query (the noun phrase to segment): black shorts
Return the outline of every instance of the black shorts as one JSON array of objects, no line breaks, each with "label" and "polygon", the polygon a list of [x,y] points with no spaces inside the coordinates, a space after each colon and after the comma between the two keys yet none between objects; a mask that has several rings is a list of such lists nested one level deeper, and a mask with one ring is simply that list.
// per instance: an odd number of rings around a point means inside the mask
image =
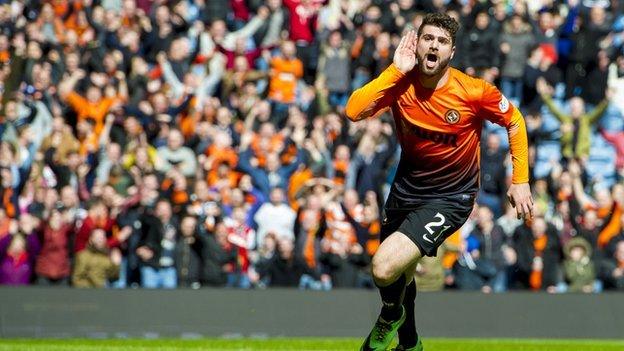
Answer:
[{"label": "black shorts", "polygon": [[474,195],[458,195],[436,199],[428,199],[407,208],[401,208],[398,201],[390,195],[382,213],[382,225],[380,237],[381,241],[393,233],[398,231],[409,237],[419,248],[422,254],[426,256],[436,256],[438,247],[451,235],[465,223],[472,211],[475,199]]}]

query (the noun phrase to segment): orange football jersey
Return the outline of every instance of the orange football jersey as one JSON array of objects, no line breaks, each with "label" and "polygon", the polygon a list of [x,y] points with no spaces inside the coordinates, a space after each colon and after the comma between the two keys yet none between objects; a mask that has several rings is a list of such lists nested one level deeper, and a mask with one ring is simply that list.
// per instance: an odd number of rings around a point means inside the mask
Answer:
[{"label": "orange football jersey", "polygon": [[358,120],[376,115],[390,108],[393,114],[402,151],[401,158],[393,187],[393,194],[402,201],[409,201],[414,195],[427,198],[451,195],[476,193],[479,183],[480,138],[484,121],[488,120],[503,126],[508,130],[513,166],[513,183],[528,183],[528,146],[524,119],[516,108],[501,94],[497,88],[481,79],[471,77],[451,67],[447,82],[437,89],[427,89],[420,84],[417,69],[404,75],[392,64],[375,79],[352,94],[346,107],[346,115],[353,120]]}]

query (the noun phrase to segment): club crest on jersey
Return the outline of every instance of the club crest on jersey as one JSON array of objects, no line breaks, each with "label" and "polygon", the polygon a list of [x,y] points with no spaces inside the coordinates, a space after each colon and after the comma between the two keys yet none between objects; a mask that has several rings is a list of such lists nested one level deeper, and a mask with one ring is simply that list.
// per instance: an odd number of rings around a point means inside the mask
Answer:
[{"label": "club crest on jersey", "polygon": [[502,113],[506,113],[508,111],[509,107],[509,102],[506,98],[505,96],[502,96],[501,100],[499,103],[499,108]]},{"label": "club crest on jersey", "polygon": [[460,117],[460,115],[458,111],[454,109],[451,109],[447,111],[445,115],[445,120],[450,124],[455,124],[459,121]]}]

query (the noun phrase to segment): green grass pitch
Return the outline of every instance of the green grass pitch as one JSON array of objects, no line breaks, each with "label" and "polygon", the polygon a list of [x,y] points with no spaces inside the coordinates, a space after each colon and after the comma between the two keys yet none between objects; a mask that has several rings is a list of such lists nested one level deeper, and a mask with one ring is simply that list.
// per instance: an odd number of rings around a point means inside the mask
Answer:
[{"label": "green grass pitch", "polygon": [[[0,339],[0,351],[127,351],[152,351],[209,350],[213,351],[226,350],[291,350],[295,351],[314,350],[358,350],[361,340],[348,338],[272,338],[270,339],[212,339],[182,340],[172,339],[140,340],[134,339],[122,340],[118,339],[114,340],[52,339],[43,340],[21,339]],[[566,350],[599,351],[624,351],[624,341],[597,340],[513,339],[424,339],[425,351],[562,351]]]}]

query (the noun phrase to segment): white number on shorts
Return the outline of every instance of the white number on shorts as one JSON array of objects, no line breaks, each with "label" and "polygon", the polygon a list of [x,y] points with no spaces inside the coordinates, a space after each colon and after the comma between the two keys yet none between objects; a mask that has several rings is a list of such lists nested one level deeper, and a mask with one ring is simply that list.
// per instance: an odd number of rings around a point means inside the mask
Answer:
[{"label": "white number on shorts", "polygon": [[434,217],[439,219],[439,221],[432,221],[426,224],[424,227],[427,230],[428,234],[427,233],[423,235],[423,239],[431,243],[434,243],[449,227],[450,229],[450,225],[444,225],[442,230],[433,238],[429,238],[427,234],[432,235],[434,234],[434,229],[431,228],[434,227],[441,227],[445,222],[445,217],[440,213],[438,211]]}]

